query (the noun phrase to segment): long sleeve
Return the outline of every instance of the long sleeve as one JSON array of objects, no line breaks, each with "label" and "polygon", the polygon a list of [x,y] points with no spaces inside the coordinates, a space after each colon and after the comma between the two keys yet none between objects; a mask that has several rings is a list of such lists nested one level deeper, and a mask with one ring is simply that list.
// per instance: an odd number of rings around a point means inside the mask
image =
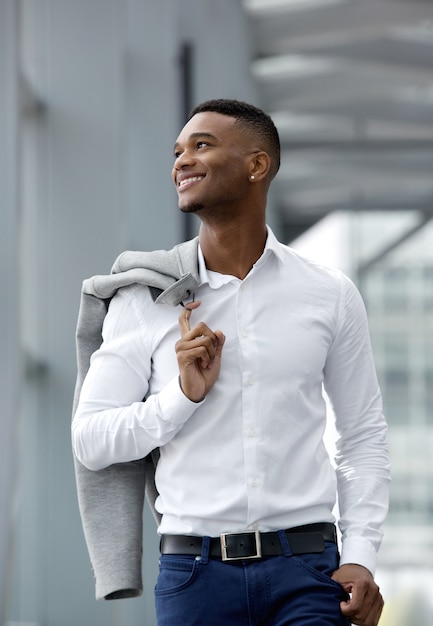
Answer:
[{"label": "long sleeve", "polygon": [[112,300],[104,324],[102,345],[92,356],[90,368],[84,381],[77,409],[72,424],[72,438],[74,451],[79,461],[91,470],[98,470],[115,463],[130,461],[144,457],[154,448],[162,446],[175,436],[199,405],[188,400],[179,387],[174,350],[172,359],[167,359],[166,367],[167,377],[158,393],[150,393],[149,382],[151,375],[153,338],[146,334],[145,307],[155,307],[145,287],[134,286],[120,289]]},{"label": "long sleeve", "polygon": [[336,425],[339,435],[336,458],[340,520],[340,528],[342,532],[342,552],[341,563],[358,563],[375,572],[376,554],[382,539],[381,527],[387,514],[390,473],[386,435],[387,428],[382,409],[382,401],[375,370],[369,336],[366,313],[360,294],[348,278],[342,277],[342,294],[335,336],[325,365],[325,387],[332,403],[336,418]]}]

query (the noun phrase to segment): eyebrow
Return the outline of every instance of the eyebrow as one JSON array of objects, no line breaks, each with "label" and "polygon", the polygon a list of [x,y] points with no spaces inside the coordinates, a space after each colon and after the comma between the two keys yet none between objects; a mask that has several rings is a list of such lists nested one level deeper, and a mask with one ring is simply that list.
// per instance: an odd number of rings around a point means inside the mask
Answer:
[{"label": "eyebrow", "polygon": [[[194,132],[187,138],[190,140],[200,138],[207,138],[215,140],[217,140],[217,137],[211,133],[207,132]],[[179,142],[176,142],[174,146],[174,150],[175,149],[179,146]]]}]

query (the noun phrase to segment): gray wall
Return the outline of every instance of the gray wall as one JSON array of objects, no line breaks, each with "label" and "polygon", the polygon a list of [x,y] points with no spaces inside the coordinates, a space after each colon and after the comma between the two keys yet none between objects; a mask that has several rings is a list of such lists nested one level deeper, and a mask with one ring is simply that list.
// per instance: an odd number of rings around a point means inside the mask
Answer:
[{"label": "gray wall", "polygon": [[[1,602],[0,622],[49,626],[154,624],[153,588],[157,562],[157,544],[154,522],[146,511],[145,551],[151,556],[144,569],[146,589],[142,599],[98,603],[94,599],[94,587],[77,508],[69,435],[70,410],[75,374],[74,332],[82,278],[109,270],[116,255],[125,248],[167,248],[182,239],[182,225],[170,179],[172,146],[182,121],[178,56],[182,42],[192,42],[195,52],[193,104],[211,97],[235,97],[259,103],[248,71],[249,55],[248,33],[239,0],[57,0],[2,0],[0,7],[0,83],[3,96],[0,100],[1,143],[8,149],[0,152],[0,235],[5,299],[0,314],[2,333],[2,435],[0,455],[0,591],[7,601]],[[15,99],[18,77],[21,85],[19,108]],[[9,533],[11,516],[15,509],[14,534]]]}]

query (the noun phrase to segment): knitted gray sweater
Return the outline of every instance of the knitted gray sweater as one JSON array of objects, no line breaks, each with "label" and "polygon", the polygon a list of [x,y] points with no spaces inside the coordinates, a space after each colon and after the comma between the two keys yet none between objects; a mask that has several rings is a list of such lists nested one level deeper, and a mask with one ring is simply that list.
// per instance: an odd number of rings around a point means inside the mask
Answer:
[{"label": "knitted gray sweater", "polygon": [[[142,557],[142,515],[145,494],[157,523],[160,517],[154,506],[157,495],[154,479],[155,467],[160,454],[156,450],[145,458],[127,463],[116,464],[96,472],[88,470],[74,457],[78,499],[83,528],[95,580],[96,598],[112,599],[134,597],[142,593],[141,561]],[[83,381],[89,367],[91,354],[101,346],[103,322],[111,299],[118,289],[134,283],[149,286],[156,305],[161,302],[175,306],[188,299],[197,288],[199,283],[197,250],[199,240],[195,239],[178,245],[169,251],[138,252],[126,251],[117,258],[109,275],[91,277],[83,282],[76,335],[77,361],[77,378],[73,406],[73,415],[76,410]]]}]

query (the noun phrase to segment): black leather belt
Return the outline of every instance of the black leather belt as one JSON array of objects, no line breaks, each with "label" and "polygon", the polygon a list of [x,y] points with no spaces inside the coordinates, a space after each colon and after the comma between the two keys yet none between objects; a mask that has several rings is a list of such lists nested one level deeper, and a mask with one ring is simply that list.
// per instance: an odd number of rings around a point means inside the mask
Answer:
[{"label": "black leather belt", "polygon": [[[218,537],[210,538],[209,557],[221,559],[227,561],[250,559],[282,555],[284,552],[278,532],[245,531],[238,533],[223,533]],[[325,541],[337,542],[335,525],[331,523],[315,523],[292,528],[284,531],[292,554],[313,553],[319,553],[324,551]],[[203,538],[196,536],[174,535],[165,535],[161,536],[160,548],[161,554],[201,555],[202,551]]]}]

